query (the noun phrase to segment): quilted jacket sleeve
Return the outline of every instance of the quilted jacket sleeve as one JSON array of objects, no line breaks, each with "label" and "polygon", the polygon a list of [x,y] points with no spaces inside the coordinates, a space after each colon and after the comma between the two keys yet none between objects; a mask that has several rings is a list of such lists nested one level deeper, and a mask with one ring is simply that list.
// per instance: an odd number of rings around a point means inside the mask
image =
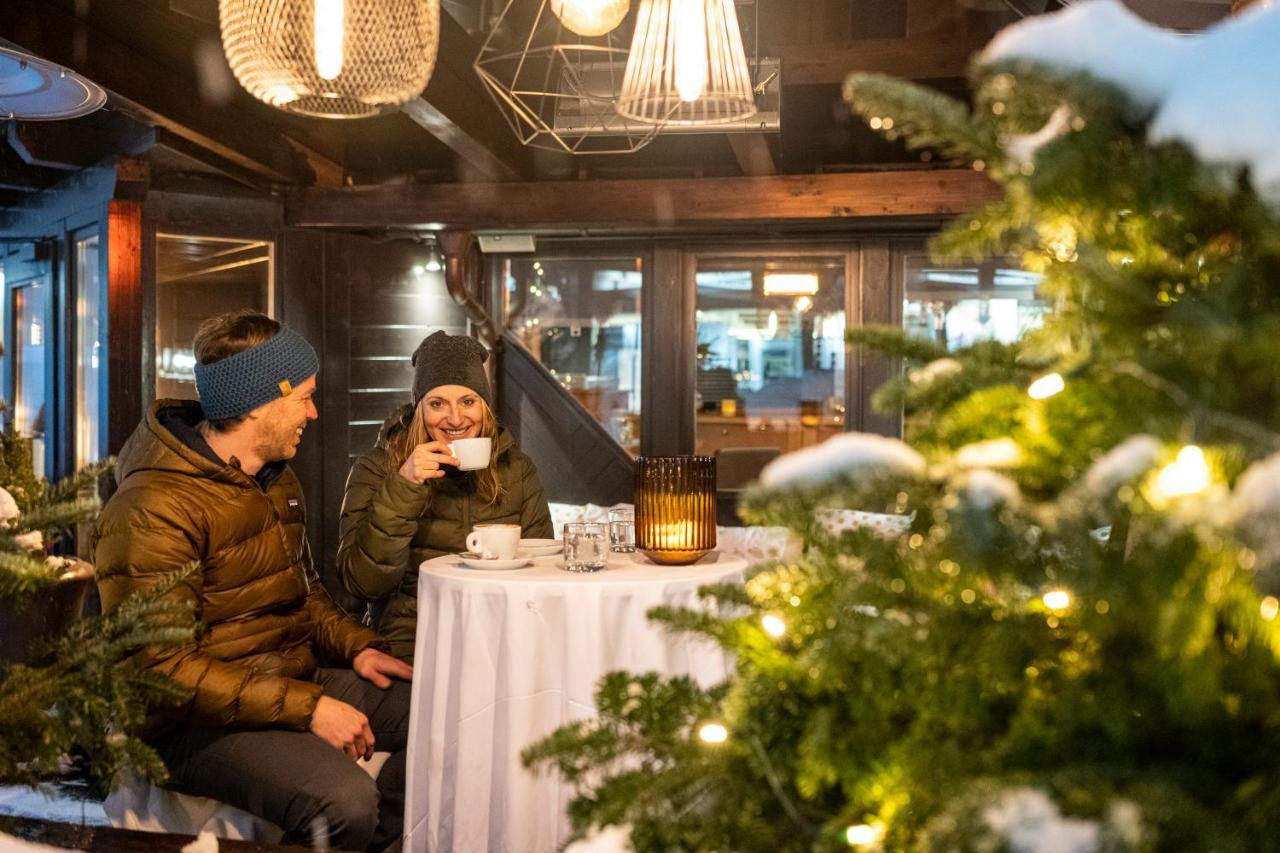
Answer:
[{"label": "quilted jacket sleeve", "polygon": [[354,620],[335,603],[325,589],[312,561],[309,545],[306,549],[306,568],[309,588],[306,604],[307,611],[315,628],[314,645],[329,656],[350,663],[359,652],[371,646],[385,652],[389,650],[389,645],[376,632]]},{"label": "quilted jacket sleeve", "polygon": [[348,477],[341,511],[337,560],[339,572],[346,590],[367,601],[384,598],[397,590],[409,565],[411,543],[430,498],[430,490],[427,486],[410,482],[389,468],[388,456],[383,448],[376,448],[357,459]]},{"label": "quilted jacket sleeve", "polygon": [[[198,640],[175,647],[144,646],[132,657],[135,665],[167,676],[193,691],[185,705],[169,713],[190,722],[221,727],[249,727],[283,726],[306,731],[322,689],[318,684],[257,672],[251,668],[220,660],[201,651]],[[201,524],[172,495],[152,494],[143,498],[121,492],[108,503],[99,520],[95,538],[95,557],[99,590],[104,611],[110,611],[131,593],[147,588],[162,576],[196,560],[204,550]],[[173,598],[193,602],[196,618],[201,619],[202,579],[200,572],[168,594]]]},{"label": "quilted jacket sleeve", "polygon": [[522,485],[523,501],[521,509],[521,523],[522,535],[528,538],[554,538],[555,534],[548,503],[532,460],[522,455],[521,459],[524,469],[522,476]]}]

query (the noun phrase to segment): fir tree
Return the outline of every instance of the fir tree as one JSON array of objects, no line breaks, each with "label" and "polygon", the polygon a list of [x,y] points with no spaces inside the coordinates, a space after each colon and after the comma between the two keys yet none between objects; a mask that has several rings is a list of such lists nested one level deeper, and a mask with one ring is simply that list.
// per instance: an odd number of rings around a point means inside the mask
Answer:
[{"label": "fir tree", "polygon": [[[1280,559],[1280,288],[1280,218],[1241,168],[1205,164],[1182,142],[1150,139],[1150,107],[1094,77],[1022,61],[976,66],[972,106],[905,82],[856,74],[845,85],[853,110],[912,145],[985,171],[1005,189],[1002,199],[952,225],[932,246],[942,258],[1017,257],[1041,274],[1055,310],[1042,327],[1015,346],[982,344],[953,354],[892,329],[859,330],[852,341],[904,361],[904,375],[879,392],[881,405],[906,409],[910,447],[891,439],[854,435],[775,461],[744,504],[749,523],[786,525],[806,538],[803,558],[758,566],[744,587],[710,586],[705,611],[657,609],[650,615],[672,629],[709,637],[737,656],[730,682],[707,691],[685,679],[615,673],[598,686],[598,718],[564,727],[525,752],[526,763],[562,773],[577,789],[569,811],[576,831],[624,824],[639,851],[792,851],[858,849],[964,851],[1271,850],[1280,834],[1280,600],[1269,594]],[[891,513],[907,519],[900,536],[829,524],[846,508]]]},{"label": "fir tree", "polygon": [[[145,592],[131,596],[108,615],[74,622],[63,636],[51,636],[25,660],[0,669],[0,784],[36,785],[64,774],[69,753],[87,757],[89,770],[97,782],[109,787],[121,771],[129,770],[151,778],[163,778],[166,772],[156,753],[136,737],[150,709],[185,698],[186,690],[163,676],[137,669],[126,661],[130,653],[145,645],[187,642],[193,635],[192,607],[166,600],[167,594],[190,577],[196,566],[180,567]],[[53,486],[34,475],[30,446],[10,428],[0,434],[0,590],[7,611],[18,619],[76,563],[68,558],[44,556],[47,549],[82,522],[93,520],[99,508],[97,481],[113,465],[110,459],[88,466]]]}]

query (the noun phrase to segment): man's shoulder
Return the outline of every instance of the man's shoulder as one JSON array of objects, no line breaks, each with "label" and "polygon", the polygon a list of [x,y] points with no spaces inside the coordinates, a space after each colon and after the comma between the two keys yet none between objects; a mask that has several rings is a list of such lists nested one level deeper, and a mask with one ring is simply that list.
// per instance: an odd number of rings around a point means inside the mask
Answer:
[{"label": "man's shoulder", "polygon": [[155,469],[133,472],[122,481],[118,489],[103,506],[99,519],[99,526],[139,519],[149,515],[187,519],[199,514],[208,503],[216,484],[210,477]]}]

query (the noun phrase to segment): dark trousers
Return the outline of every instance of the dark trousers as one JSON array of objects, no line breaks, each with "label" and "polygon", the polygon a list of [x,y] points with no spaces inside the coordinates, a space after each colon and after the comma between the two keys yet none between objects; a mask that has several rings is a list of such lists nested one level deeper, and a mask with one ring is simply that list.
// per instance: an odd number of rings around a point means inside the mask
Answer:
[{"label": "dark trousers", "polygon": [[326,695],[352,705],[368,716],[377,751],[391,753],[376,782],[348,756],[313,734],[282,729],[234,730],[184,725],[165,733],[153,743],[172,775],[166,786],[183,793],[213,798],[257,815],[285,829],[284,843],[307,844],[311,842],[313,821],[322,816],[327,824],[331,846],[344,850],[380,850],[401,836],[403,827],[405,767],[410,699],[409,683],[396,681],[388,690],[381,690],[349,669],[319,669],[314,677]]}]

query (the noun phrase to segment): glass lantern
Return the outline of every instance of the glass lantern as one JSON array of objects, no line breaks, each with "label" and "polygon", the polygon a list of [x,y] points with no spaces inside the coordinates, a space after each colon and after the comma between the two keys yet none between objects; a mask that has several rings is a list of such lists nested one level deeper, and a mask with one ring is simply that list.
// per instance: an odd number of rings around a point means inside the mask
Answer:
[{"label": "glass lantern", "polygon": [[635,518],[636,548],[658,564],[683,565],[692,563],[714,550],[716,545],[716,459],[708,456],[642,456],[636,458],[635,497]]}]

